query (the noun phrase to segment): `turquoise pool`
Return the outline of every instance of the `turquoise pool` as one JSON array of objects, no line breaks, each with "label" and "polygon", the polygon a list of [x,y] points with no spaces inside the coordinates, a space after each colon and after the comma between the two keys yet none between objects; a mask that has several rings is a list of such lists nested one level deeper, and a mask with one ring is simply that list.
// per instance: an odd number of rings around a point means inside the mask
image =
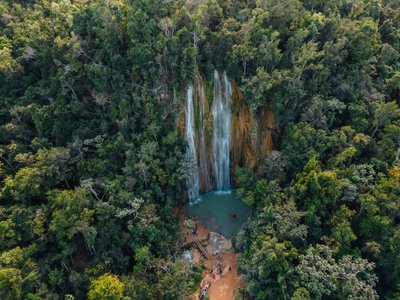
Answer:
[{"label": "turquoise pool", "polygon": [[194,204],[187,205],[184,212],[190,217],[196,217],[206,226],[212,231],[220,233],[228,238],[232,238],[246,220],[249,214],[249,209],[241,200],[241,199],[237,194],[235,190],[221,192],[215,191],[200,195],[198,201]]}]

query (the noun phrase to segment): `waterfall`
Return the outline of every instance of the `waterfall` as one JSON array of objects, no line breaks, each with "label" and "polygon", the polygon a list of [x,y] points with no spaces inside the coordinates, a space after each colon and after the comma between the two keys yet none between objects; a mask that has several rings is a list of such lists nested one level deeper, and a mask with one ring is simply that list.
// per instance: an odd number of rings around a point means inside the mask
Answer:
[{"label": "waterfall", "polygon": [[216,190],[225,191],[230,189],[230,148],[231,126],[231,86],[225,71],[223,75],[223,82],[222,82],[219,74],[216,70],[214,73],[214,98],[212,104],[213,131],[212,150],[212,165],[214,176]]},{"label": "waterfall", "polygon": [[235,182],[235,177],[230,175],[231,166],[244,165],[254,169],[262,158],[268,153],[275,148],[272,137],[273,132],[280,132],[273,112],[269,106],[264,106],[260,109],[259,116],[255,116],[243,99],[235,81],[230,81],[225,73],[214,72],[211,82],[205,82],[202,76],[198,75],[195,81],[187,89],[185,107],[186,113],[179,116],[178,124],[180,131],[185,138],[188,144],[186,159],[191,162],[189,170],[190,175],[187,180],[189,201],[194,204],[199,198],[199,194],[213,190],[230,192],[231,184]]},{"label": "waterfall", "polygon": [[193,86],[189,86],[187,91],[186,104],[185,134],[185,137],[188,144],[188,147],[186,155],[187,160],[191,162],[190,172],[191,172],[187,182],[188,188],[188,193],[189,201],[191,202],[195,201],[198,197],[199,193],[199,177],[197,155],[195,139],[195,121],[193,99]]},{"label": "waterfall", "polygon": [[197,78],[194,84],[188,87],[186,97],[186,107],[184,135],[188,144],[188,148],[186,154],[186,158],[190,165],[189,170],[190,174],[187,180],[189,202],[192,203],[197,200],[200,192],[207,192],[213,189],[219,191],[228,191],[230,188],[230,163],[231,129],[231,98],[232,94],[230,82],[225,72],[221,75],[215,70],[213,81],[213,97],[212,102],[208,100],[205,92],[206,88],[201,77]]},{"label": "waterfall", "polygon": [[211,181],[209,173],[209,161],[207,153],[208,153],[206,145],[206,125],[205,123],[206,113],[205,109],[208,105],[206,96],[205,95],[205,89],[203,81],[199,80],[200,85],[198,90],[199,94],[199,133],[200,137],[199,140],[199,165],[201,189],[207,192],[212,189]]}]

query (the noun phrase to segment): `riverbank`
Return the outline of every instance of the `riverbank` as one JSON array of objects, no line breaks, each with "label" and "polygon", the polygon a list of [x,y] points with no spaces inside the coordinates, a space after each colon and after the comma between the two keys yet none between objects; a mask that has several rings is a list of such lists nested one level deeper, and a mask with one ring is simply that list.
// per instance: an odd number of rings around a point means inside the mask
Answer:
[{"label": "riverbank", "polygon": [[[194,245],[191,249],[191,258],[192,262],[198,265],[204,265],[203,278],[197,292],[188,299],[193,300],[198,300],[201,293],[208,285],[207,294],[210,300],[234,300],[234,290],[243,286],[243,281],[237,273],[237,259],[239,254],[234,253],[233,247],[230,239],[226,239],[223,235],[213,232],[203,225],[200,221],[196,220],[197,226],[197,231],[194,235],[191,229],[186,228],[184,221],[190,218],[181,213],[180,218],[180,222],[182,229],[184,245]],[[203,247],[208,254],[208,258],[204,257],[195,245],[196,240],[200,242]],[[221,267],[217,269],[219,263]],[[217,274],[220,269],[221,274]]]}]

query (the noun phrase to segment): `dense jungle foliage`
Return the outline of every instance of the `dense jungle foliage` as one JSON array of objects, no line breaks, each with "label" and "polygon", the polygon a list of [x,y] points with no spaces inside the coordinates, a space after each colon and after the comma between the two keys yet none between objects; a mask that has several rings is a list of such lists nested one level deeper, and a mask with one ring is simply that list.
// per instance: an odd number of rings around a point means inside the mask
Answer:
[{"label": "dense jungle foliage", "polygon": [[269,299],[400,299],[400,4],[398,0],[100,0],[0,0],[0,299],[184,299],[196,290],[201,277],[199,268],[179,260],[180,225],[173,211],[186,193],[186,181],[190,168],[185,158],[186,145],[178,131],[176,119],[185,89],[199,73],[210,78],[214,69],[226,70],[230,78],[236,80],[254,114],[263,106],[272,107],[282,132],[276,138],[279,148],[267,155],[254,171],[242,166],[236,168],[237,184],[245,201],[252,209],[252,216],[235,239],[235,247],[240,251],[239,270],[245,281],[243,298]]}]

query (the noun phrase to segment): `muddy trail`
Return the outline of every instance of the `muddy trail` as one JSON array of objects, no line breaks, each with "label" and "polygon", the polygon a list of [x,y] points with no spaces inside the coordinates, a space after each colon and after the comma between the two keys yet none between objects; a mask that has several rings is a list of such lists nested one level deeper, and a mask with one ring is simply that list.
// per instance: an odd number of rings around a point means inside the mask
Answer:
[{"label": "muddy trail", "polygon": [[[184,221],[190,218],[181,213],[180,221],[183,234],[183,245],[191,245],[191,256],[192,262],[198,265],[204,264],[205,268],[202,281],[197,292],[188,299],[193,300],[201,299],[200,294],[207,295],[209,300],[234,300],[234,290],[243,287],[243,281],[237,273],[237,262],[238,254],[234,252],[231,241],[220,234],[211,231],[196,219],[196,231],[189,229],[184,225]],[[196,244],[197,240],[201,245],[202,251],[199,248]],[[201,252],[206,250],[206,256]]]}]

